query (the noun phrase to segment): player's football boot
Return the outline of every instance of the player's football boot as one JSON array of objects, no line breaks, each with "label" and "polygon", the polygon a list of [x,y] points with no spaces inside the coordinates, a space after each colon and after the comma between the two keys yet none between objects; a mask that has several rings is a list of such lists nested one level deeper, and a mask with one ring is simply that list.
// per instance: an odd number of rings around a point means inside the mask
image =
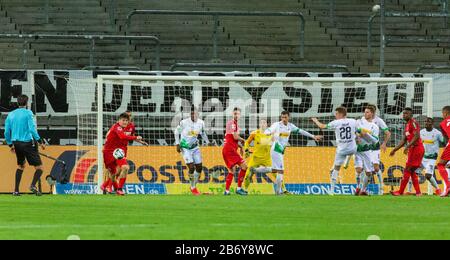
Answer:
[{"label": "player's football boot", "polygon": [[402,194],[398,191],[394,191],[396,192],[391,192],[391,195],[394,196],[403,196],[403,194]]},{"label": "player's football boot", "polygon": [[292,195],[291,192],[290,192],[286,190],[282,192],[284,193],[282,194],[287,195]]},{"label": "player's football boot", "polygon": [[19,197],[22,195],[18,192],[15,192],[11,195],[15,197]]},{"label": "player's football boot", "polygon": [[445,192],[441,194],[441,197],[448,197],[450,193],[450,187],[448,187]]},{"label": "player's football boot", "polygon": [[100,187],[103,192],[103,195],[111,194],[112,193],[112,189],[111,187],[107,187],[105,184],[105,183]]},{"label": "player's football boot", "polygon": [[116,191],[116,194],[119,196],[125,196],[125,192],[122,190],[120,189]]},{"label": "player's football boot", "polygon": [[248,194],[248,192],[242,189],[237,189],[236,194],[243,196],[247,196]]},{"label": "player's football boot", "polygon": [[442,190],[440,189],[436,189],[435,193],[434,194],[434,195],[439,196],[442,194]]},{"label": "player's football boot", "polygon": [[360,191],[359,196],[369,196],[369,194],[365,191]]},{"label": "player's football boot", "polygon": [[416,195],[414,196],[418,197],[422,197],[424,195],[421,193],[416,193]]},{"label": "player's football boot", "polygon": [[355,196],[359,196],[361,192],[361,189],[359,188],[357,188],[355,192]]},{"label": "player's football boot", "polygon": [[42,193],[35,187],[30,187],[30,193],[31,191],[34,195],[38,196],[42,196]]},{"label": "player's football boot", "polygon": [[191,190],[192,194],[196,196],[200,196],[201,194],[198,190],[197,188],[191,188]]},{"label": "player's football boot", "polygon": [[225,191],[224,194],[224,196],[231,196],[231,192],[229,191]]}]

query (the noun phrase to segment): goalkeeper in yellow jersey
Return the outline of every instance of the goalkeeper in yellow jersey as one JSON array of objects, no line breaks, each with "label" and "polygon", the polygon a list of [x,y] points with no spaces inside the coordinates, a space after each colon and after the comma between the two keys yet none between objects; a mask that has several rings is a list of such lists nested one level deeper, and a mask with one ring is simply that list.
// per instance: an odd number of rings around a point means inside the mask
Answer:
[{"label": "goalkeeper in yellow jersey", "polygon": [[[247,158],[250,157],[250,160],[248,164],[248,169],[245,178],[244,187],[247,191],[249,187],[254,174],[267,174],[272,172],[271,148],[273,143],[273,139],[272,135],[268,135],[264,134],[265,130],[268,128],[268,124],[266,120],[260,120],[260,128],[252,133],[246,142],[244,148]],[[253,141],[253,150],[252,155],[250,151],[250,146]]]}]

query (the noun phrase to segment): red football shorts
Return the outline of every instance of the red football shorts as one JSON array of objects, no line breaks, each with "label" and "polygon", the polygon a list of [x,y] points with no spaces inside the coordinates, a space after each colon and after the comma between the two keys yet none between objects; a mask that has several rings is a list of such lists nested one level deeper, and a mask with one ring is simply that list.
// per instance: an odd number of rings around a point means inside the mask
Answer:
[{"label": "red football shorts", "polygon": [[105,151],[103,152],[104,162],[106,169],[113,175],[117,175],[117,168],[120,167],[127,165],[128,165],[128,163],[126,157],[122,159],[117,160],[119,159],[114,158],[113,153],[113,151]]},{"label": "red football shorts", "polygon": [[406,165],[407,167],[414,168],[419,168],[421,167],[423,158],[425,154],[425,151],[423,146],[416,146],[410,148],[408,154],[408,159]]},{"label": "red football shorts", "polygon": [[237,150],[234,149],[224,148],[222,152],[223,158],[226,165],[230,170],[237,165],[241,165],[241,164],[245,163],[245,161],[237,151]]}]

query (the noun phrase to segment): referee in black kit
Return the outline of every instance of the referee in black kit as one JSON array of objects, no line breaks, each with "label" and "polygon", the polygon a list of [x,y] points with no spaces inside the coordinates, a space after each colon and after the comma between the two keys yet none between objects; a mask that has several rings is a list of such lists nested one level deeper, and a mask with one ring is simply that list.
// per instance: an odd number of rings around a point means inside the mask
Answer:
[{"label": "referee in black kit", "polygon": [[30,187],[30,191],[37,196],[41,195],[40,191],[36,188],[36,185],[40,179],[43,173],[42,162],[37,144],[37,142],[42,149],[45,149],[45,145],[39,135],[37,130],[32,111],[27,109],[29,98],[25,95],[20,95],[17,100],[19,108],[9,113],[5,123],[5,138],[7,143],[11,149],[11,152],[16,154],[18,167],[16,171],[16,176],[14,196],[20,196],[20,192],[19,190],[20,184],[25,167],[25,162],[28,161],[29,165],[34,166],[36,170]]}]

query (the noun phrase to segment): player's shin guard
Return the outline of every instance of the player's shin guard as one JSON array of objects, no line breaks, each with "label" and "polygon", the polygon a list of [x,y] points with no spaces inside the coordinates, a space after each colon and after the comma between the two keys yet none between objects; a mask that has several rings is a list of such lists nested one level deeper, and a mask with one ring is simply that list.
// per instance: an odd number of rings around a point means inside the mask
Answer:
[{"label": "player's shin guard", "polygon": [[15,187],[15,192],[19,192],[20,186],[21,181],[22,177],[24,171],[20,169],[18,169],[16,170]]},{"label": "player's shin guard", "polygon": [[228,174],[226,180],[226,191],[230,191],[230,188],[234,178],[234,174],[231,172],[229,173]]},{"label": "player's shin guard", "polygon": [[238,188],[241,189],[246,175],[246,170],[241,169],[238,176]]},{"label": "player's shin guard", "polygon": [[37,171],[36,169],[32,182],[31,187],[36,187],[37,182],[39,181],[43,173],[43,171],[39,169]]},{"label": "player's shin guard", "polygon": [[449,173],[447,171],[446,166],[447,165],[439,163],[437,167],[442,178],[448,190],[448,187],[450,187],[449,177]]},{"label": "player's shin guard", "polygon": [[406,187],[407,186],[409,182],[411,177],[411,173],[410,172],[405,170],[403,178],[401,182],[399,193],[402,195],[404,194]]},{"label": "player's shin guard", "polygon": [[418,174],[416,173],[414,173],[411,175],[412,179],[413,185],[416,191],[416,194],[421,194],[421,190],[419,182]]}]

